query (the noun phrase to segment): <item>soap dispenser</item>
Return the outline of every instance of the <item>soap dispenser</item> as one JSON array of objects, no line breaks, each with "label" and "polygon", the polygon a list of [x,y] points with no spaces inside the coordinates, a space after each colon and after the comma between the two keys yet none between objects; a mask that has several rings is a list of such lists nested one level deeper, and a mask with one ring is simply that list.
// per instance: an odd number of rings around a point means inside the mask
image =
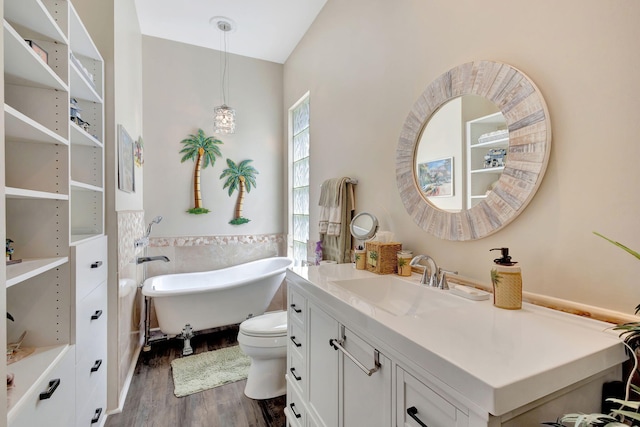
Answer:
[{"label": "soap dispenser", "polygon": [[520,267],[514,265],[518,262],[513,261],[509,253],[509,248],[492,248],[490,251],[498,250],[501,251],[501,257],[494,259],[494,265],[491,271],[491,279],[493,286],[494,306],[501,308],[514,310],[521,309],[522,303],[522,279]]}]

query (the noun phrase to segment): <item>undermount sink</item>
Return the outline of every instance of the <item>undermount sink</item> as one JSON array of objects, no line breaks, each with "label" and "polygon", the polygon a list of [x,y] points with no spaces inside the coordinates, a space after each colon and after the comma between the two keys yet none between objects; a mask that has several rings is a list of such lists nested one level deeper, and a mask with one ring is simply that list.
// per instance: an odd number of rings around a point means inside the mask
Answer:
[{"label": "undermount sink", "polygon": [[405,316],[420,317],[437,310],[463,307],[473,302],[450,294],[446,291],[412,283],[394,276],[380,277],[331,281],[336,285],[363,300],[383,310],[396,316]]}]

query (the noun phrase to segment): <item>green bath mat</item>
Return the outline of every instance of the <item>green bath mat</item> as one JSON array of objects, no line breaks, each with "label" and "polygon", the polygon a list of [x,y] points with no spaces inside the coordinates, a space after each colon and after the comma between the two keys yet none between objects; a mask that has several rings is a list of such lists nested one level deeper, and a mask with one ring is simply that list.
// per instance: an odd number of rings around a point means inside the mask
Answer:
[{"label": "green bath mat", "polygon": [[250,364],[250,358],[243,353],[237,345],[218,350],[201,353],[176,359],[171,362],[174,384],[174,393],[176,397],[182,397],[233,382],[246,379]]}]

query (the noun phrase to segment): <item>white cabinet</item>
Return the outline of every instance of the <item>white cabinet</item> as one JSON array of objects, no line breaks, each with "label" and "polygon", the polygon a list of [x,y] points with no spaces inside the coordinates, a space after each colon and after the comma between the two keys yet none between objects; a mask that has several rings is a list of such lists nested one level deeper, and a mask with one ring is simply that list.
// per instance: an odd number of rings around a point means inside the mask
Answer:
[{"label": "white cabinet", "polygon": [[468,166],[467,183],[468,208],[473,207],[485,198],[487,193],[498,179],[504,169],[504,165],[500,158],[500,151],[508,151],[509,137],[505,119],[501,112],[497,112],[466,122],[466,129],[467,161]]},{"label": "white cabinet", "polygon": [[287,384],[288,388],[286,414],[291,426],[385,426],[391,425],[392,364],[386,357],[360,337],[340,323],[317,304],[308,300],[293,286],[289,285],[289,335]]},{"label": "white cabinet", "polygon": [[[15,320],[7,323],[7,341],[14,342],[27,330],[15,363],[8,362],[7,372],[15,374],[15,387],[9,390],[7,409],[0,416],[7,419],[10,426],[41,425],[69,426],[75,424],[76,400],[76,295],[72,285],[77,275],[69,258],[72,245],[104,235],[104,162],[103,61],[69,1],[31,0],[4,0],[3,40],[4,48],[4,154],[6,237],[14,242],[13,259],[21,262],[7,266],[5,279],[7,310]],[[78,124],[70,122],[70,103],[72,98],[78,100],[85,123]],[[42,389],[51,391],[51,398],[40,399]]]}]

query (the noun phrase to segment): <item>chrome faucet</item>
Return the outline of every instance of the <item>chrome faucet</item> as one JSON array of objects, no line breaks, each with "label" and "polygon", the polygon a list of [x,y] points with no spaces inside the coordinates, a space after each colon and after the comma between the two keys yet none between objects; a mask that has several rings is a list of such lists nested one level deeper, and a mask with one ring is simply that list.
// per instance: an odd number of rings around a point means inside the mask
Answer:
[{"label": "chrome faucet", "polygon": [[137,257],[136,260],[136,264],[140,264],[153,261],[160,261],[168,262],[170,261],[168,257],[163,255],[158,255],[160,256],[147,256]]},{"label": "chrome faucet", "polygon": [[433,258],[428,255],[417,255],[411,260],[410,265],[413,266],[418,266],[422,260],[426,260],[428,264],[424,266],[424,268],[420,283],[432,287],[438,286],[438,272],[439,272],[437,264]]}]

